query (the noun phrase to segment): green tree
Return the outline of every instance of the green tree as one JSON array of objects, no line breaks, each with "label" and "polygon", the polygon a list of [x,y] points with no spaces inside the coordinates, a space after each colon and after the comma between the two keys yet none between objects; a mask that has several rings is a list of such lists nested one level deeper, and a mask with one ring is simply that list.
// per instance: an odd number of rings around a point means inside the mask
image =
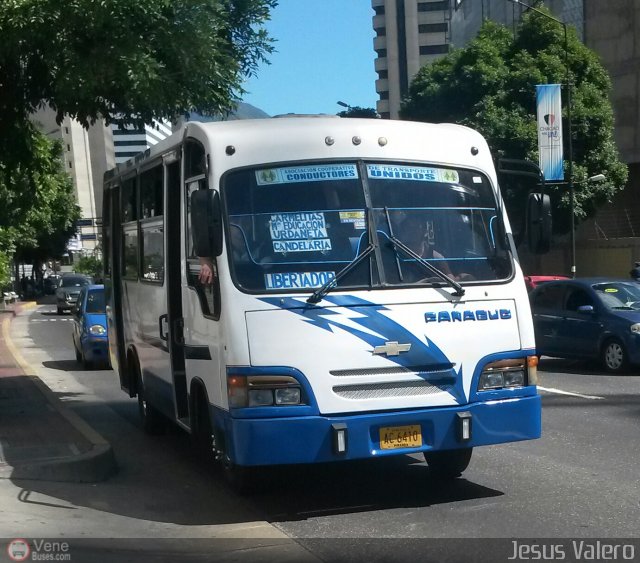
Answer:
[{"label": "green tree", "polygon": [[21,163],[10,169],[0,161],[0,251],[15,253],[17,260],[36,264],[50,257],[60,256],[64,251],[67,241],[76,231],[75,223],[80,217],[80,210],[76,203],[72,182],[63,167],[61,143],[52,141],[37,131],[33,125],[26,123],[31,135],[33,156],[30,163]]},{"label": "green tree", "polygon": [[23,127],[31,113],[45,102],[56,110],[59,122],[66,113],[86,126],[101,118],[140,125],[157,118],[172,119],[191,108],[202,113],[220,113],[231,109],[243,91],[241,85],[244,77],[254,73],[258,65],[272,50],[271,41],[262,25],[277,0],[66,0],[4,0],[0,12],[0,130],[3,143],[0,149],[1,158],[19,158],[31,148],[31,137],[24,134]]},{"label": "green tree", "polygon": [[73,232],[73,222],[78,216],[69,183],[53,164],[51,147],[29,121],[30,115],[45,103],[54,109],[59,123],[66,114],[88,127],[98,119],[140,126],[154,118],[173,118],[192,109],[204,114],[216,114],[231,110],[243,92],[241,85],[245,77],[252,74],[274,47],[263,26],[277,0],[3,0],[0,12],[0,181],[0,248],[24,257],[45,250],[53,255],[59,254],[59,244]]},{"label": "green tree", "polygon": [[91,276],[97,279],[102,278],[103,274],[103,263],[101,259],[97,257],[93,256],[82,256],[75,265],[75,271],[79,273],[83,273]]},{"label": "green tree", "polygon": [[339,112],[337,115],[341,117],[354,118],[377,118],[379,117],[375,109],[371,108],[363,108],[359,106],[350,106],[347,110]]},{"label": "green tree", "polygon": [[[9,259],[8,255],[4,252],[0,250],[0,291],[1,291],[8,287],[10,280],[10,268]],[[0,298],[2,298],[1,294]]]},{"label": "green tree", "polygon": [[[495,156],[538,161],[535,96],[535,84],[566,83],[564,36],[563,27],[534,11],[525,14],[514,36],[506,27],[490,21],[484,23],[475,39],[464,48],[455,50],[445,57],[419,71],[411,85],[409,95],[403,102],[401,114],[404,119],[439,122],[455,122],[478,129],[487,139]],[[623,188],[627,179],[627,167],[620,161],[613,137],[613,112],[609,97],[611,82],[596,54],[579,41],[573,28],[568,28],[568,57],[572,95],[574,181],[579,182],[576,190],[575,214],[577,223],[592,215],[599,206],[611,200],[615,193]],[[570,203],[567,187],[558,185],[550,189],[554,210],[554,231],[565,234],[570,228]],[[505,179],[502,184],[509,213],[515,223],[519,223],[524,211],[525,198],[521,188],[522,182],[509,182]],[[595,184],[580,183],[587,178],[600,172],[606,176],[606,182]],[[562,123],[566,132],[566,112]]]}]

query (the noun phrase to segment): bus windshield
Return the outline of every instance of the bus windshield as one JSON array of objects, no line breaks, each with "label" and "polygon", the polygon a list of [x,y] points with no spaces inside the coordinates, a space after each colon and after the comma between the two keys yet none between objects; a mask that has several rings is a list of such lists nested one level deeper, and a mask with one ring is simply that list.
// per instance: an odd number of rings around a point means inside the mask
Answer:
[{"label": "bus windshield", "polygon": [[[503,224],[488,177],[476,171],[401,163],[349,162],[246,169],[229,173],[223,180],[223,199],[225,203],[230,264],[235,283],[244,290],[252,292],[307,290],[323,286],[338,276],[334,283],[337,288],[363,289],[409,285],[443,285],[443,279],[419,262],[426,261],[449,278],[464,283],[495,281],[510,277],[513,263],[506,248]],[[345,274],[340,273],[365,251],[368,255]]]}]

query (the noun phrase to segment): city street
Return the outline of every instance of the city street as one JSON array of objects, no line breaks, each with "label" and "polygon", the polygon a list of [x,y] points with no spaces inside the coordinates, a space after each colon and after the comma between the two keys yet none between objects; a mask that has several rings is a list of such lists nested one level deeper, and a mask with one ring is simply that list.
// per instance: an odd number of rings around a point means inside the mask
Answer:
[{"label": "city street", "polygon": [[543,437],[539,440],[476,449],[469,468],[460,479],[444,484],[431,480],[422,456],[404,457],[389,461],[315,467],[284,468],[265,491],[250,497],[238,497],[227,487],[221,476],[200,462],[191,451],[188,435],[173,427],[164,436],[146,437],[139,424],[136,399],[130,399],[120,390],[113,370],[83,371],[73,356],[70,315],[56,316],[54,305],[43,305],[19,315],[12,323],[12,340],[39,377],[67,404],[112,444],[120,471],[103,483],[83,484],[0,480],[0,500],[5,508],[0,515],[0,528],[4,537],[95,538],[272,538],[275,542],[292,538],[292,562],[299,546],[321,560],[333,560],[343,545],[336,538],[521,538],[630,538],[637,536],[640,517],[640,481],[636,464],[640,447],[640,374],[610,376],[587,364],[542,358],[540,384],[543,399]]}]

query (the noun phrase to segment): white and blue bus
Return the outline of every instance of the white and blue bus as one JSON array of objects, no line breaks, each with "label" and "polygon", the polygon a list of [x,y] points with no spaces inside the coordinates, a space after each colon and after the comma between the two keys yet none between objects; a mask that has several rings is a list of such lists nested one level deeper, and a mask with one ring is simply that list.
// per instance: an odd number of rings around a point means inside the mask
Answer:
[{"label": "white and blue bus", "polygon": [[[190,433],[204,452],[220,459],[234,480],[265,465],[314,463],[422,453],[434,474],[457,476],[467,467],[474,447],[537,438],[541,431],[541,403],[536,386],[537,361],[529,301],[489,148],[480,134],[466,127],[385,120],[306,116],[208,123],[191,123],[161,143],[105,175],[103,229],[111,362],[125,391],[138,399],[144,428],[153,433],[169,418]],[[214,269],[212,283],[202,283],[198,277],[205,263]]]}]

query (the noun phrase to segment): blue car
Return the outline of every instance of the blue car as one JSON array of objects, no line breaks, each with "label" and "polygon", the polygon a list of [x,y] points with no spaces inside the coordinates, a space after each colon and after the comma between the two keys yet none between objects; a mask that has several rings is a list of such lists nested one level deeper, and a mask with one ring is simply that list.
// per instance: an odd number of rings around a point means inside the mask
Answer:
[{"label": "blue car", "polygon": [[96,365],[108,365],[108,340],[105,309],[105,294],[103,285],[89,285],[82,288],[72,312],[73,328],[73,343],[75,351],[76,359],[86,369],[90,369]]},{"label": "blue car", "polygon": [[532,291],[529,296],[533,315],[537,354],[565,358],[600,360],[607,370],[615,373],[624,371],[631,365],[640,365],[640,283],[625,279],[599,278],[579,278],[566,280],[550,281]]}]

